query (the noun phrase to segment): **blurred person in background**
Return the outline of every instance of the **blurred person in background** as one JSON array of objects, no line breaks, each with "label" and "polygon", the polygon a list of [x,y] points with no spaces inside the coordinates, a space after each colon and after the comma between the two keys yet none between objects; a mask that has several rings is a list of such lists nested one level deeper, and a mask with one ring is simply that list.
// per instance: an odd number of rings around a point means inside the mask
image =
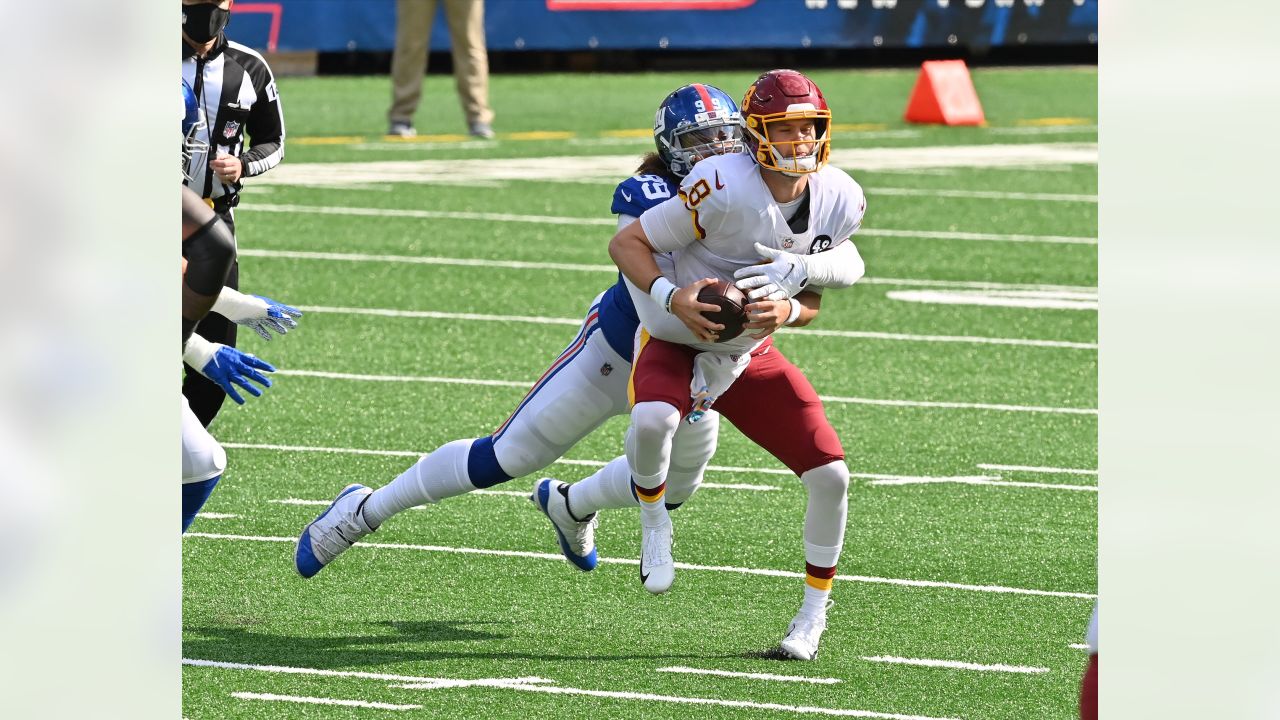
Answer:
[{"label": "blurred person in background", "polygon": [[1086,643],[1088,647],[1089,658],[1081,682],[1079,709],[1081,720],[1098,720],[1099,712],[1098,683],[1098,654],[1099,650],[1098,639],[1098,604],[1096,600],[1086,634]]},{"label": "blurred person in background", "polygon": [[[493,115],[488,102],[488,67],[483,0],[442,0],[451,40],[455,82],[467,121],[469,135],[485,139],[494,138],[492,127]],[[437,0],[398,0],[396,41],[392,64],[393,98],[389,113],[389,135],[408,138],[417,136],[413,118],[421,99],[424,76],[426,72],[431,31],[438,4]]]},{"label": "blurred person in background", "polygon": [[[206,201],[235,237],[234,207],[238,204],[243,179],[260,175],[279,164],[284,155],[284,119],[273,74],[263,56],[248,47],[228,40],[224,31],[230,19],[233,0],[182,0],[182,78],[194,94],[203,118],[198,140],[208,146],[208,155],[190,165],[186,185]],[[208,427],[225,400],[227,393],[188,365],[182,390],[199,422]],[[221,315],[210,315],[198,324],[196,333],[208,341],[231,347],[236,346],[236,324]],[[238,263],[233,263],[225,285],[233,290],[239,287]]]}]

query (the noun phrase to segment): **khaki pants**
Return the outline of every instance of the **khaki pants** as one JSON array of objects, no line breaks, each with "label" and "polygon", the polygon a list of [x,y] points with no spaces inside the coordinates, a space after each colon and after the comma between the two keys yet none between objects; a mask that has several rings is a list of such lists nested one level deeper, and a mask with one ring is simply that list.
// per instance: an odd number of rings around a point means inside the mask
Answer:
[{"label": "khaki pants", "polygon": [[[440,0],[443,4],[451,40],[456,86],[468,123],[492,123],[493,115],[488,103],[488,69],[483,0]],[[427,64],[429,40],[438,0],[397,0],[397,21],[396,42],[392,65],[393,99],[388,115],[389,121],[411,123],[421,98],[423,80]]]}]

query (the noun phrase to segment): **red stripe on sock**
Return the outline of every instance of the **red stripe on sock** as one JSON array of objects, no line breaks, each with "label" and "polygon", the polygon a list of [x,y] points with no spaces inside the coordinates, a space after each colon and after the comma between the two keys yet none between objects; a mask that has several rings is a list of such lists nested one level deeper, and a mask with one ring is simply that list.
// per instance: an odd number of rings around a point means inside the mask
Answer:
[{"label": "red stripe on sock", "polygon": [[807,575],[820,579],[831,579],[835,577],[836,573],[836,566],[825,568],[806,563],[806,571]]}]

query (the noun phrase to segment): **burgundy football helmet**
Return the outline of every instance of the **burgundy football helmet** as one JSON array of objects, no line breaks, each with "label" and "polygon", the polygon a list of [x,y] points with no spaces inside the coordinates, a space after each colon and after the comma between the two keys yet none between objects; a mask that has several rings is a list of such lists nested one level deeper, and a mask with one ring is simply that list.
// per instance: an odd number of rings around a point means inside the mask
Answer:
[{"label": "burgundy football helmet", "polygon": [[[745,126],[744,142],[759,166],[793,176],[798,176],[818,171],[827,163],[830,151],[831,113],[820,89],[802,73],[792,70],[780,69],[767,72],[758,77],[747,91],[740,108]],[[814,138],[789,141],[771,141],[769,130],[772,124],[799,119],[812,119],[814,123]],[[794,149],[799,144],[812,144],[813,150],[807,155],[796,156]],[[790,145],[793,152],[783,153],[779,147]]]}]

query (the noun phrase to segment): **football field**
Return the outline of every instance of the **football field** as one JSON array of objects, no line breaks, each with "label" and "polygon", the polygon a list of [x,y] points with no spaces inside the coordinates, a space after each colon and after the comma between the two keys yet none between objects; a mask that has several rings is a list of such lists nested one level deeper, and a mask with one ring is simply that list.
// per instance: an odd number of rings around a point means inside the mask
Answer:
[{"label": "football field", "polygon": [[[791,718],[803,716],[987,720],[1074,718],[1084,632],[1097,590],[1098,271],[1097,78],[1096,68],[974,70],[989,125],[970,128],[916,127],[901,122],[914,71],[814,71],[835,115],[832,161],[860,182],[868,197],[867,221],[855,237],[868,276],[852,289],[825,293],[820,317],[808,328],[780,330],[776,345],[811,378],[843,443],[852,474],[847,533],[820,655],[810,664],[771,657],[802,597],[804,490],[797,478],[726,423],[703,490],[673,515],[677,577],[671,593],[652,597],[640,586],[638,512],[603,511],[597,536],[602,565],[584,574],[561,559],[550,524],[526,499],[536,475],[397,516],[310,581],[293,571],[293,547],[300,530],[349,482],[381,487],[433,447],[493,432],[576,333],[591,300],[617,278],[606,248],[616,222],[608,210],[613,188],[653,146],[650,122],[661,98],[684,82],[710,82],[739,98],[757,72],[494,76],[495,141],[466,138],[449,76],[429,77],[415,141],[382,138],[391,85],[387,77],[280,79],[288,131],[287,160],[271,173],[247,182],[237,219],[241,289],[303,308],[299,329],[268,343],[242,329],[240,347],[278,366],[272,389],[241,407],[228,402],[211,429],[228,450],[228,471],[183,542],[184,718]],[[620,453],[627,419],[618,417],[584,440],[544,474],[577,481]]]}]

